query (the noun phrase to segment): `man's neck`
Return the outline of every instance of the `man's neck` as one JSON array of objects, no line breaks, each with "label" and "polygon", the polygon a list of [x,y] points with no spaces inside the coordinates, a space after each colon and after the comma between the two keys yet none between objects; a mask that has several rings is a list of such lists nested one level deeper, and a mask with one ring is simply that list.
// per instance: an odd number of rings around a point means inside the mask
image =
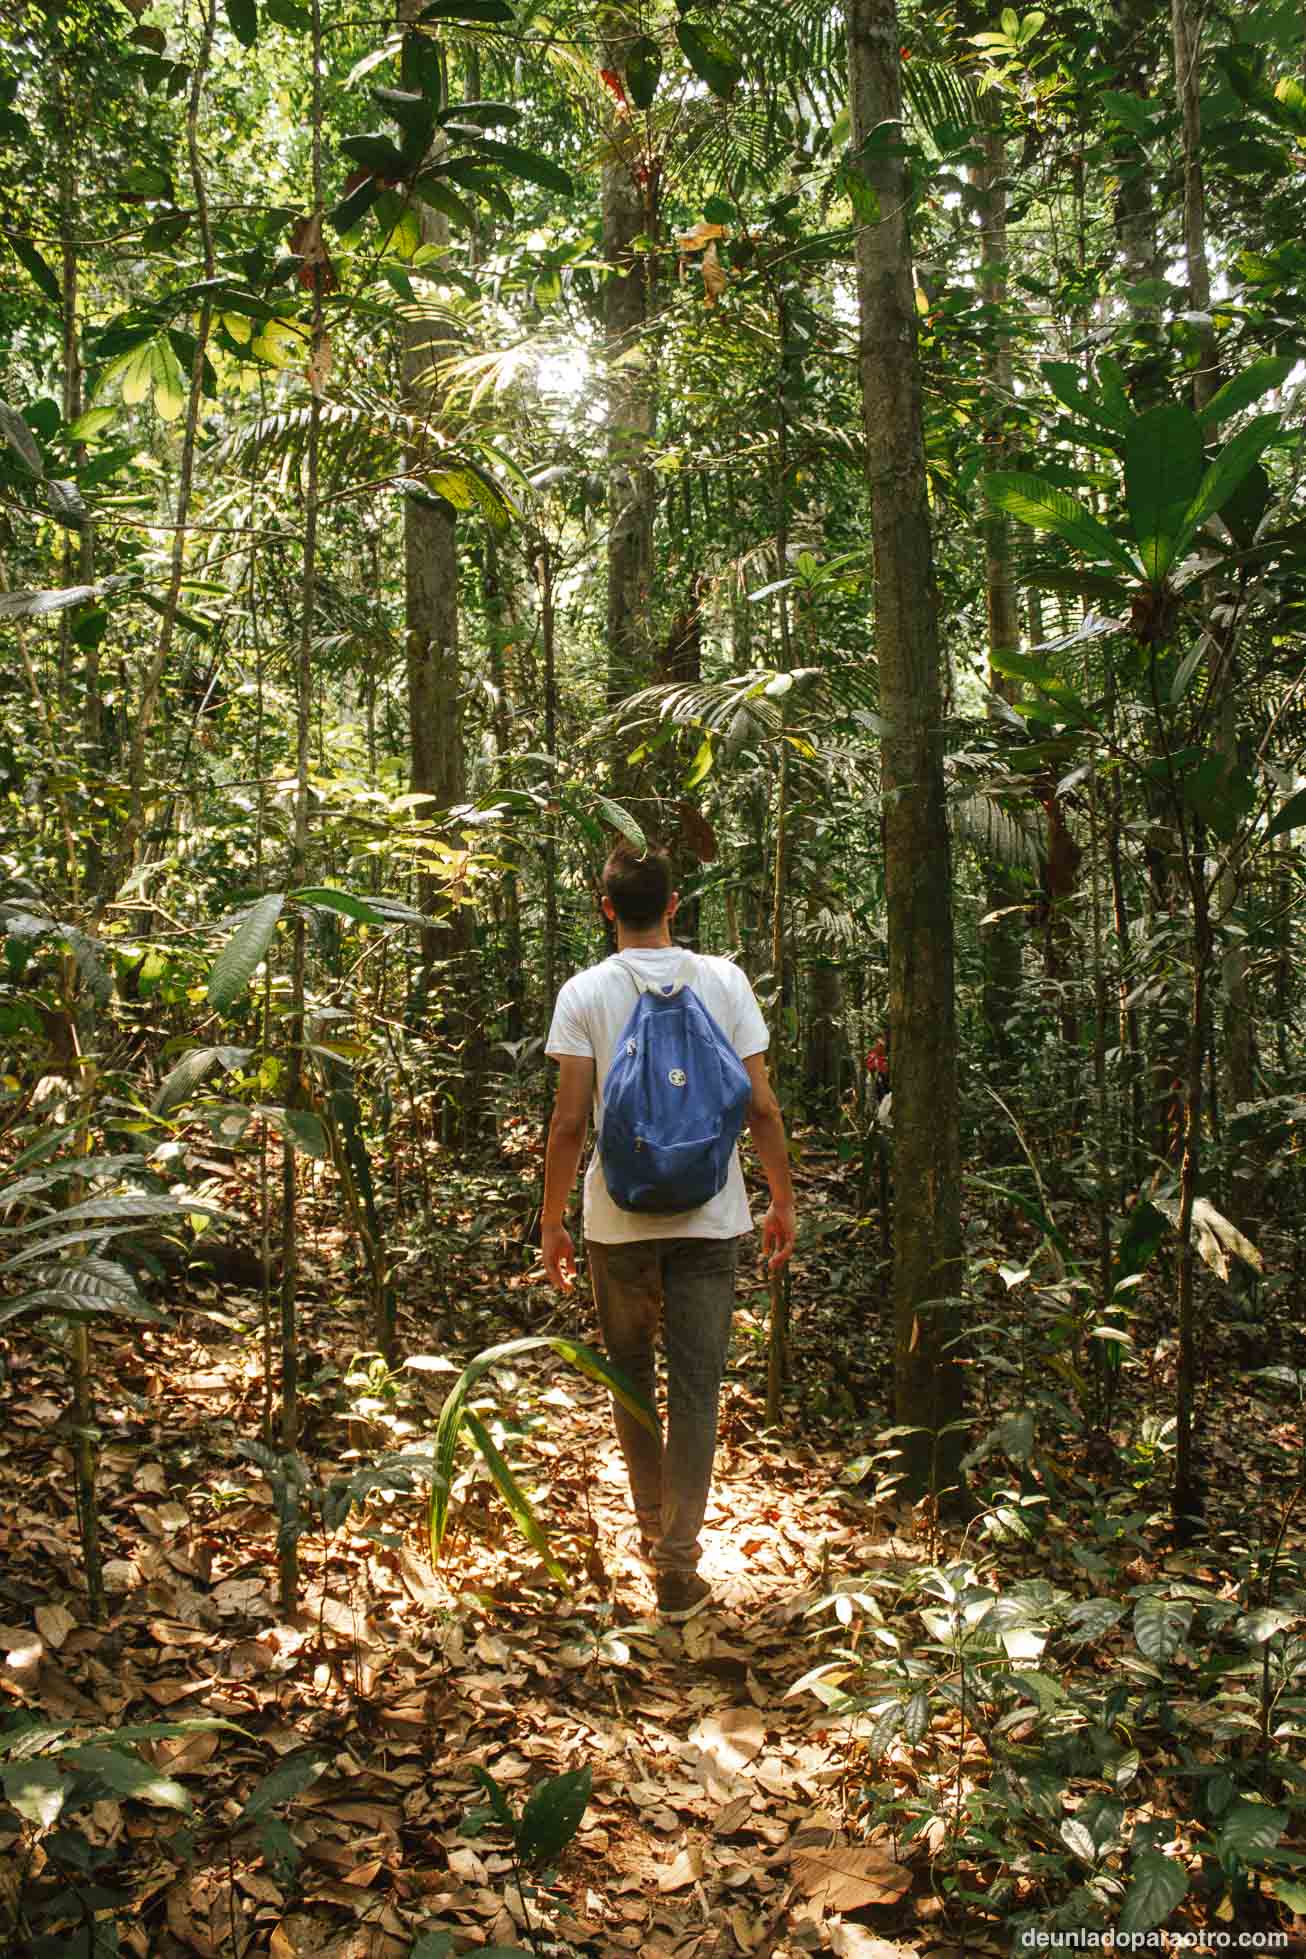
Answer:
[{"label": "man's neck", "polygon": [[664,920],[659,926],[643,930],[631,930],[618,921],[616,931],[618,951],[654,949],[672,949],[672,941],[668,924]]}]

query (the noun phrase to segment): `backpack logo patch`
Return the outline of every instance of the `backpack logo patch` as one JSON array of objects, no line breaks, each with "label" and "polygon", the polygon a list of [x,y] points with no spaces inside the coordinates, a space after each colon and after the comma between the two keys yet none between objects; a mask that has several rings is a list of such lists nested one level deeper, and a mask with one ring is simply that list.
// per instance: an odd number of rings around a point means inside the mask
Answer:
[{"label": "backpack logo patch", "polygon": [[685,1071],[679,1068],[672,1068],[668,1074],[668,1080],[671,1085],[678,1087],[685,1086],[687,1079]]}]

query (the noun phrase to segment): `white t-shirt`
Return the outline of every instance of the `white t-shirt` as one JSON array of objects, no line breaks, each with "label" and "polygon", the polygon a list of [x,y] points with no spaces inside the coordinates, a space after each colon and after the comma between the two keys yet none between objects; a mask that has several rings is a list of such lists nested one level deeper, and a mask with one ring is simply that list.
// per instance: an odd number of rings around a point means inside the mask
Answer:
[{"label": "white t-shirt", "polygon": [[[636,985],[620,961],[628,961],[650,984],[686,979],[742,1059],[766,1051],[769,1034],[746,974],[725,958],[669,947],[629,949],[573,976],[559,991],[546,1046],[549,1056],[592,1058],[595,1063],[594,1117],[596,1130],[602,1121],[602,1090],[619,1036],[638,1001]],[[731,1238],[754,1229],[737,1149],[733,1154],[727,1182],[718,1196],[693,1211],[670,1214],[637,1214],[618,1208],[608,1194],[597,1148],[592,1153],[584,1184],[584,1226],[586,1236],[598,1243],[623,1243],[659,1237]]]}]

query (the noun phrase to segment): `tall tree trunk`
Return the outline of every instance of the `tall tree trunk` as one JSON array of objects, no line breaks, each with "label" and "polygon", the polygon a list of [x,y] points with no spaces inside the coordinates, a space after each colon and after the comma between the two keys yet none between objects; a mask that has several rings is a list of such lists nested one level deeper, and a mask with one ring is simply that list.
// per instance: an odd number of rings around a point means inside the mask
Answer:
[{"label": "tall tree trunk", "polygon": [[[635,239],[654,233],[658,222],[656,161],[642,152],[634,131],[617,129],[602,171],[603,256],[613,269],[604,286],[604,322],[607,377],[608,530],[607,537],[607,696],[612,707],[650,680],[654,661],[653,550],[655,483],[646,458],[655,414],[656,360],[646,331],[651,311],[653,258],[635,249]],[[614,751],[614,784],[620,794],[632,787],[619,741]],[[611,65],[620,70],[619,49],[609,55]]]},{"label": "tall tree trunk", "polygon": [[949,1488],[958,1476],[962,1382],[951,1340],[957,1326],[962,1257],[951,865],[942,768],[941,670],[924,453],[909,218],[912,191],[906,157],[882,132],[900,128],[902,113],[900,34],[895,0],[846,0],[849,27],[853,165],[864,187],[858,210],[859,353],[875,568],[875,633],[880,683],[886,891],[895,1137],[894,1269],[896,1419],[918,1431],[904,1438],[904,1471],[913,1491]]},{"label": "tall tree trunk", "polygon": [[[458,569],[455,512],[443,501],[421,502],[410,496],[404,502],[406,655],[411,789],[432,798],[422,813],[431,818],[466,799],[466,778],[458,630]],[[461,1098],[443,1112],[446,1141],[459,1142],[474,1125],[481,1095],[478,1017],[471,972],[472,916],[469,908],[455,904],[440,927],[428,927],[422,933],[423,994],[434,994],[431,1021],[461,1056]],[[401,360],[404,407],[417,425],[405,462],[410,474],[420,478],[435,456],[434,433],[439,424],[443,402],[436,367],[452,350],[443,324],[410,308],[402,324]],[[423,242],[447,249],[449,228],[443,216],[419,205]],[[432,872],[419,876],[418,905],[427,913],[441,908],[440,882]],[[406,0],[400,17],[411,21],[419,11],[418,0]]]},{"label": "tall tree trunk", "polygon": [[[488,632],[489,668],[494,694],[492,724],[500,784],[507,784],[513,711],[509,690],[507,648],[520,629],[510,572],[505,569],[497,535],[488,523],[484,531],[483,592]],[[519,1040],[527,1020],[527,975],[523,958],[519,870],[520,850],[515,836],[505,836],[499,848],[503,865],[503,954],[506,1039]]]}]

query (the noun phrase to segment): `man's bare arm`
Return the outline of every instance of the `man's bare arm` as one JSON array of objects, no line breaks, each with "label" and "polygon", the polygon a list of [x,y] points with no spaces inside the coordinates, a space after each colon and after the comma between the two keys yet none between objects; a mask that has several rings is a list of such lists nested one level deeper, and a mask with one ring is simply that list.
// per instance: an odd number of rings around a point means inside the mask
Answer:
[{"label": "man's bare arm", "polygon": [[795,1233],[795,1204],[785,1133],[780,1107],[768,1075],[764,1053],[746,1057],[743,1063],[749,1075],[752,1091],[748,1120],[750,1132],[769,1187],[771,1202],[763,1227],[763,1254],[770,1253],[769,1268],[777,1271],[789,1258],[793,1250]]},{"label": "man's bare arm", "polygon": [[562,1219],[575,1180],[586,1137],[593,1097],[595,1064],[592,1058],[564,1056],[559,1057],[558,1087],[546,1148],[545,1185],[541,1217],[541,1241],[546,1270],[552,1282],[567,1291],[575,1280],[575,1258],[573,1245]]}]

